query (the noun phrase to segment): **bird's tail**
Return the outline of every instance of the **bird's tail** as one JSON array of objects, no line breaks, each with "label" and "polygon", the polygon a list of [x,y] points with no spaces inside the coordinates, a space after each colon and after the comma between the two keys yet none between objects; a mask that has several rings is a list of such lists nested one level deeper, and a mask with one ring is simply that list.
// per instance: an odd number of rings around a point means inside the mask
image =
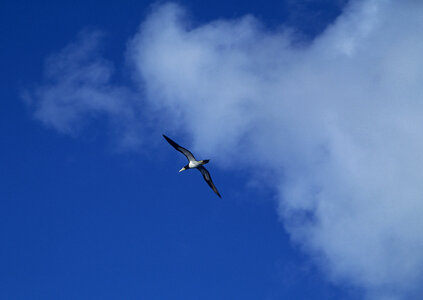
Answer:
[{"label": "bird's tail", "polygon": [[201,161],[202,165],[206,164],[210,161],[208,160],[203,160]]}]

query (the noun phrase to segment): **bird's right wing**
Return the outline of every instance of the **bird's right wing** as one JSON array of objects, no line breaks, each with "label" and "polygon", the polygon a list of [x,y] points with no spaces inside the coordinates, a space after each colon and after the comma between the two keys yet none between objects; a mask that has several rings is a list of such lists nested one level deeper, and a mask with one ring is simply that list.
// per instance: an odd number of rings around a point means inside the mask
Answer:
[{"label": "bird's right wing", "polygon": [[196,160],[192,153],[188,150],[182,147],[175,142],[171,139],[167,137],[167,136],[163,134],[163,137],[178,151],[182,153],[186,156],[189,161],[196,161]]},{"label": "bird's right wing", "polygon": [[197,169],[202,173],[203,177],[208,184],[219,197],[221,198],[221,196],[218,191],[214,184],[208,171],[205,167],[201,166],[197,167]]}]

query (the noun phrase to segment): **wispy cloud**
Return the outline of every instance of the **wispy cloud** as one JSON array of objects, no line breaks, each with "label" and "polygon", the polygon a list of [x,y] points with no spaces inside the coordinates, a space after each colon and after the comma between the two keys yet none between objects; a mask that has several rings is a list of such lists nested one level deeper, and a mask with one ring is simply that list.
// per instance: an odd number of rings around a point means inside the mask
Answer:
[{"label": "wispy cloud", "polygon": [[107,118],[114,128],[119,128],[111,130],[118,133],[120,146],[131,147],[138,145],[140,141],[139,130],[141,123],[139,104],[133,91],[127,87],[115,85],[112,80],[114,65],[101,57],[100,46],[104,37],[104,33],[97,31],[84,31],[79,34],[76,42],[69,45],[57,54],[53,55],[46,60],[45,82],[31,93],[27,92],[23,95],[34,111],[34,116],[48,127],[52,127],[60,132],[75,135],[93,119],[102,118]]},{"label": "wispy cloud", "polygon": [[[251,16],[235,20],[220,20],[195,27],[191,26],[182,8],[172,4],[158,6],[141,26],[139,32],[130,43],[127,54],[136,78],[143,86],[146,109],[168,127],[192,137],[195,147],[205,154],[212,152],[223,162],[229,154],[242,156],[244,165],[260,164],[261,168],[276,175],[276,180],[268,185],[279,195],[279,212],[288,232],[321,267],[331,280],[361,287],[371,299],[413,299],[421,289],[423,278],[423,144],[423,84],[423,39],[423,3],[416,1],[395,1],[369,0],[351,2],[337,21],[308,45],[293,44],[289,31],[268,32]],[[110,84],[111,63],[84,54],[90,52],[90,43],[83,42],[67,48],[48,65],[49,82],[33,94],[36,117],[61,131],[72,131],[87,115],[100,114],[121,120],[135,119],[139,109],[128,90]],[[132,120],[125,130],[131,133]]]}]

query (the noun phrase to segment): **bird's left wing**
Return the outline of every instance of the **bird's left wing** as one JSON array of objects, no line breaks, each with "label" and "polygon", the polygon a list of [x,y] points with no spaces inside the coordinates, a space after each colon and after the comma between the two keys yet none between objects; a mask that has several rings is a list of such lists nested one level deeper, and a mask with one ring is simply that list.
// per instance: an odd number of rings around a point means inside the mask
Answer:
[{"label": "bird's left wing", "polygon": [[163,134],[163,136],[169,143],[170,144],[178,151],[182,153],[186,156],[189,161],[194,161],[196,160],[194,156],[190,151],[179,145],[171,139],[167,137],[167,136]]},{"label": "bird's left wing", "polygon": [[210,174],[206,168],[202,166],[197,167],[197,169],[202,173],[203,177],[208,184],[219,197],[221,198],[221,195],[220,195],[211,178]]}]

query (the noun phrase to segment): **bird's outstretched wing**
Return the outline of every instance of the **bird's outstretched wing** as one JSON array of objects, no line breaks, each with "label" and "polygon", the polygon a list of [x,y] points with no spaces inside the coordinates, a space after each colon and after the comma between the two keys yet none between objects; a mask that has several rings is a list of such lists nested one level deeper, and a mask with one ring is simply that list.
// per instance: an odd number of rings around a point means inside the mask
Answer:
[{"label": "bird's outstretched wing", "polygon": [[220,195],[211,178],[210,174],[206,168],[202,166],[197,167],[197,169],[202,173],[203,177],[208,184],[219,197],[221,198],[221,195]]},{"label": "bird's outstretched wing", "polygon": [[192,153],[188,150],[182,147],[175,142],[171,139],[167,137],[167,136],[163,134],[163,137],[178,151],[182,153],[186,156],[189,161],[194,161],[196,160]]}]

